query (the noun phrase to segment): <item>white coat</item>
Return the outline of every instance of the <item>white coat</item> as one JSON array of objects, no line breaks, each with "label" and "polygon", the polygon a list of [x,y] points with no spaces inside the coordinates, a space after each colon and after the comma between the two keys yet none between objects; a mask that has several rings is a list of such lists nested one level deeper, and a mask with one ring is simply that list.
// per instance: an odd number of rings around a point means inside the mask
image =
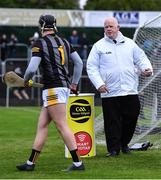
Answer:
[{"label": "white coat", "polygon": [[92,48],[89,54],[87,61],[87,72],[90,79],[94,86],[98,89],[102,85],[106,85],[109,91],[109,92],[105,93],[101,93],[101,97],[111,97],[138,94],[138,72],[135,70],[138,69],[142,72],[148,68],[153,69],[149,60],[142,49],[138,47],[138,45],[132,40],[124,36],[119,32],[116,39],[117,43],[115,44],[112,39],[110,39],[106,36],[95,43]]}]

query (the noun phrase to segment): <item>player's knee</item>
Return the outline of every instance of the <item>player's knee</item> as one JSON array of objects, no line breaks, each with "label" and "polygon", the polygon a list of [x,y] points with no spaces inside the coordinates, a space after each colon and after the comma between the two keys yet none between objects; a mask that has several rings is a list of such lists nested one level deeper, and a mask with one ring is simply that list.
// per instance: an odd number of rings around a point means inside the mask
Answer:
[{"label": "player's knee", "polygon": [[65,127],[64,123],[60,122],[55,122],[56,127],[60,133],[61,132],[64,130],[64,125]]}]

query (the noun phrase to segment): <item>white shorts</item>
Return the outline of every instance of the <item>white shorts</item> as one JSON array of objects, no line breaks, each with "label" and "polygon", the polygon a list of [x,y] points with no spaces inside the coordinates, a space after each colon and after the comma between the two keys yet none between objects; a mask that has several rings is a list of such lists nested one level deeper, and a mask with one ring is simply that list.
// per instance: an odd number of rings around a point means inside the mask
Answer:
[{"label": "white shorts", "polygon": [[67,103],[70,92],[70,90],[68,88],[64,87],[60,87],[56,88],[52,88],[43,90],[42,95],[43,102],[43,106],[45,107],[53,105],[60,103],[65,103],[65,104]]}]

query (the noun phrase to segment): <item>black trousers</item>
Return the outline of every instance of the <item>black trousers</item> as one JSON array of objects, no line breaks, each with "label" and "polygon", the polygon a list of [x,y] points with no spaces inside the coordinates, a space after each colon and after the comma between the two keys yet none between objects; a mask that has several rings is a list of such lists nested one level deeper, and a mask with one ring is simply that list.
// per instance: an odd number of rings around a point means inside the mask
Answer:
[{"label": "black trousers", "polygon": [[106,98],[102,98],[102,103],[104,122],[104,128],[106,140],[107,148],[108,152],[115,151],[119,152],[121,147],[124,147],[128,145],[128,144],[131,140],[135,130],[136,125],[140,110],[140,103],[138,95],[129,95],[125,96],[122,96]]}]

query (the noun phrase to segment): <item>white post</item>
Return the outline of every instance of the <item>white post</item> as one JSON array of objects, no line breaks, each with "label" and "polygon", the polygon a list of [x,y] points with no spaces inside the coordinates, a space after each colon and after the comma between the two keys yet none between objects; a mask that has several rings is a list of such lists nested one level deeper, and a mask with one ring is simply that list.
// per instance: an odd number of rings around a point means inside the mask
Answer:
[{"label": "white post", "polygon": [[8,109],[9,105],[9,92],[10,90],[8,86],[6,89],[6,106]]},{"label": "white post", "polygon": [[156,122],[157,120],[157,105],[158,107],[157,100],[157,93],[154,93],[153,100],[152,113],[152,123],[151,121],[152,124]]}]

